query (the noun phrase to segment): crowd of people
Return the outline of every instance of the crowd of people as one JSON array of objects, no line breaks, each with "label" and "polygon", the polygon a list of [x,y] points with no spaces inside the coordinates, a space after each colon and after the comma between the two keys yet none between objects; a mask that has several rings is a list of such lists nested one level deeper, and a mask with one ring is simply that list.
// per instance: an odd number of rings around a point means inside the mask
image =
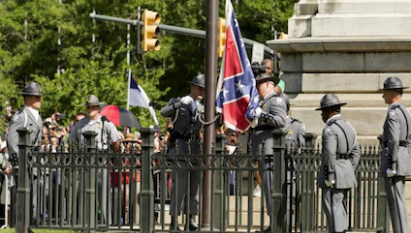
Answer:
[{"label": "crowd of people", "polygon": [[[42,93],[38,83],[29,83],[23,91],[25,106],[12,117],[8,129],[7,136],[1,144],[2,153],[7,154],[0,162],[3,168],[3,173],[10,176],[12,181],[11,196],[12,216],[15,217],[16,188],[18,184],[18,174],[13,170],[18,170],[18,128],[29,127],[32,145],[51,151],[57,151],[62,141],[80,144],[85,142],[84,133],[88,131],[95,132],[96,145],[98,149],[105,149],[109,147],[115,152],[120,150],[126,153],[138,153],[141,140],[138,135],[131,133],[123,134],[117,130],[114,124],[99,115],[101,102],[93,95],[88,96],[85,104],[86,112],[77,114],[74,121],[66,127],[61,126],[61,121],[66,116],[57,112],[43,121],[39,113]],[[343,204],[346,193],[357,185],[355,170],[361,157],[355,129],[341,117],[341,107],[347,103],[341,103],[337,95],[327,93],[320,101],[321,118],[326,125],[322,134],[322,162],[318,175],[317,182],[322,191],[323,209],[327,216],[329,232],[344,232],[348,229],[347,211]],[[273,74],[273,64],[271,60],[264,60],[266,71],[258,75],[255,80],[260,99],[259,105],[254,111],[250,130],[242,135],[224,128],[220,131],[228,136],[227,152],[231,153],[236,150],[236,146],[240,138],[245,136],[251,150],[246,152],[253,155],[265,154],[264,166],[268,167],[254,173],[258,184],[264,192],[267,214],[271,216],[271,197],[274,174],[269,170],[273,167],[274,141],[272,133],[273,129],[282,129],[286,131],[286,148],[288,153],[304,146],[305,125],[298,120],[291,118],[289,97],[284,93],[285,89],[284,82]],[[383,98],[389,107],[382,138],[381,175],[386,181],[386,188],[391,216],[395,232],[408,232],[408,217],[405,202],[405,177],[411,175],[411,165],[408,147],[411,143],[410,131],[411,117],[401,102],[404,87],[398,77],[390,77],[385,81]],[[165,145],[165,153],[170,155],[181,154],[199,154],[202,141],[203,122],[201,118],[204,112],[203,102],[205,83],[205,75],[199,74],[190,81],[190,91],[188,95],[170,100],[161,110],[161,116],[168,118],[164,140],[157,132],[155,143],[155,151],[160,152]],[[170,186],[171,190],[170,214],[171,218],[170,229],[180,231],[178,217],[183,210],[187,218],[186,230],[194,231],[198,229],[196,218],[198,214],[198,196],[201,174],[199,170],[192,169],[172,171]],[[118,187],[118,191],[125,194],[124,209],[125,217],[123,224],[129,224],[130,220],[127,213],[131,210],[128,204],[137,202],[140,185],[140,175],[125,172],[123,177],[119,178],[120,173],[102,169],[99,173],[98,185],[102,203],[107,203],[107,190],[111,187]],[[188,162],[184,159],[177,158],[174,162],[181,168],[196,166],[195,159]],[[100,206],[102,216],[110,216],[112,207],[105,205]],[[139,205],[132,205],[135,218],[132,222],[139,223]],[[137,188],[135,195],[130,195],[129,185],[120,185],[118,179],[122,184],[135,183]],[[37,199],[37,186],[32,184],[33,201]],[[271,224],[261,232],[271,232]],[[183,208],[184,203],[189,203],[189,208]],[[39,174],[32,170],[34,176]],[[111,183],[103,182],[110,179]],[[257,167],[262,165],[256,162]]]}]

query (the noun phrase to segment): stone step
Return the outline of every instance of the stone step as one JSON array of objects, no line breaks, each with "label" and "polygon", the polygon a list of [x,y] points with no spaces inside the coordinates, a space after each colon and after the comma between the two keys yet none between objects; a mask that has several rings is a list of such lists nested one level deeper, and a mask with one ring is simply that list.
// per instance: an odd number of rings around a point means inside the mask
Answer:
[{"label": "stone step", "polygon": [[[317,14],[311,21],[311,37],[349,37],[354,36],[358,37],[365,36],[379,36],[383,37],[400,35],[403,36],[411,36],[411,28],[407,26],[411,24],[411,14]],[[361,24],[357,23],[361,21]]]},{"label": "stone step", "polygon": [[311,21],[312,15],[294,15],[293,17],[288,20],[288,32],[289,38],[295,38],[310,37],[311,35]]},{"label": "stone step", "polygon": [[411,0],[393,0],[389,1],[377,0],[365,0],[367,1],[362,0],[358,1],[358,0],[345,1],[331,0],[332,1],[320,2],[318,5],[318,13],[330,13],[334,14],[347,13],[411,13]]}]

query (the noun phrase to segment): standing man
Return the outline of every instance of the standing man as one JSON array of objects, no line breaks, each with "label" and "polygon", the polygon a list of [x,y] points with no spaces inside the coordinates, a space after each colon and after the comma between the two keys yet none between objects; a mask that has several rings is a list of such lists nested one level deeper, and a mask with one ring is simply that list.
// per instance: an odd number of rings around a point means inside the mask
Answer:
[{"label": "standing man", "polygon": [[[262,152],[265,156],[265,163],[267,168],[272,168],[273,145],[274,141],[272,133],[273,129],[283,128],[286,122],[286,105],[284,99],[275,91],[276,83],[275,83],[272,75],[264,73],[257,76],[256,81],[257,88],[261,101],[258,108],[255,111],[255,118],[251,124],[254,129],[251,136],[252,150],[252,155],[260,155]],[[264,183],[261,185],[265,196],[268,216],[271,216],[271,196],[273,175],[271,171],[264,171],[260,174],[264,179]],[[262,233],[271,232],[271,222],[269,226]],[[260,231],[256,231],[256,233],[260,233]]]},{"label": "standing man", "polygon": [[[41,99],[42,93],[40,85],[34,81],[25,86],[22,93],[25,105],[23,109],[17,112],[12,118],[9,124],[9,132],[7,138],[7,143],[11,161],[13,168],[13,174],[14,184],[11,189],[11,202],[12,206],[11,210],[11,227],[14,227],[16,222],[16,194],[18,183],[18,158],[19,154],[18,141],[18,134],[17,129],[24,127],[28,128],[31,132],[31,142],[34,147],[40,147],[42,136],[42,119],[39,113],[41,106]],[[42,183],[36,181],[37,177],[37,170],[33,169],[32,173],[34,180],[34,184],[32,184],[33,206],[33,212],[31,216],[36,219],[38,196],[37,198],[38,188],[38,183]]]},{"label": "standing man", "polygon": [[[284,130],[286,133],[285,139],[286,151],[287,154],[292,154],[300,148],[305,146],[305,139],[304,137],[306,132],[304,124],[300,121],[291,117],[290,112],[290,103],[289,98],[287,94],[283,93],[282,96],[286,104],[287,109],[287,113],[286,124]],[[287,224],[292,224],[292,226],[295,226],[295,221],[291,217],[291,212],[295,209],[296,197],[297,193],[295,179],[295,174],[288,170],[286,179],[287,181],[287,204],[286,208]],[[288,164],[288,166],[294,166],[294,164]]]},{"label": "standing man", "polygon": [[[171,117],[171,124],[172,128],[169,128],[170,136],[168,150],[168,154],[172,155],[177,154],[187,155],[190,151],[194,157],[199,153],[199,147],[201,142],[200,137],[200,132],[202,125],[199,118],[203,111],[204,107],[202,101],[204,95],[205,77],[203,74],[198,74],[190,83],[190,94],[181,98],[174,98],[170,100],[166,106],[162,108],[161,113],[162,117]],[[171,222],[170,229],[181,231],[178,226],[177,218],[180,214],[184,197],[189,198],[190,208],[188,212],[189,222],[189,231],[195,231],[198,227],[194,220],[194,216],[198,214],[198,199],[197,195],[200,183],[201,170],[183,170],[189,167],[187,161],[182,158],[174,162],[176,166],[184,168],[173,172],[173,178],[171,198],[170,208]],[[190,193],[187,192],[188,182],[188,173],[190,173]],[[193,165],[193,158],[191,162]]]},{"label": "standing man", "polygon": [[286,148],[288,153],[290,153],[295,150],[297,150],[302,147],[305,146],[305,140],[304,136],[306,132],[305,126],[302,122],[297,119],[292,118],[290,114],[290,103],[288,95],[284,93],[282,96],[286,104],[287,110],[286,126],[285,124],[284,129],[286,132],[286,138],[285,136],[286,144]]},{"label": "standing man", "polygon": [[384,81],[384,92],[383,96],[385,103],[389,105],[385,122],[383,127],[381,160],[380,175],[385,178],[385,186],[393,228],[395,233],[409,233],[409,226],[408,215],[406,206],[405,185],[405,177],[410,176],[411,174],[410,150],[411,140],[410,134],[411,126],[411,119],[410,114],[403,104],[401,103],[403,90],[409,87],[403,87],[401,79],[397,77],[390,77]]},{"label": "standing man", "polygon": [[322,163],[319,171],[318,184],[322,191],[323,208],[327,217],[328,233],[344,232],[348,229],[347,212],[344,200],[346,193],[352,188],[357,186],[356,176],[354,171],[359,162],[361,154],[357,141],[357,137],[356,132],[350,124],[341,118],[341,107],[347,103],[340,103],[339,98],[333,94],[327,94],[321,100],[321,107],[316,109],[322,111],[322,119],[326,124],[322,134]]},{"label": "standing man", "polygon": [[[97,150],[107,149],[110,145],[114,151],[117,151],[119,147],[119,139],[116,128],[113,123],[109,121],[106,117],[101,117],[99,113],[100,109],[100,103],[98,98],[94,95],[89,95],[86,100],[87,117],[82,119],[75,124],[69,136],[69,141],[72,143],[76,143],[81,145],[85,143],[85,139],[82,133],[89,131],[93,131],[97,133],[96,140]],[[102,212],[103,218],[105,222],[109,216],[107,210],[107,193],[108,185],[107,181],[108,173],[107,169],[103,169],[103,171],[99,170],[98,175],[99,176],[98,181],[100,190],[101,198],[99,201]]]},{"label": "standing man", "polygon": [[[262,63],[265,68],[266,68],[265,72],[266,74],[275,75],[279,75],[278,73],[276,74],[272,73],[274,72],[274,62],[270,59],[264,59]],[[275,91],[279,94],[284,93],[285,91],[285,85],[284,81],[278,78],[279,80],[278,84],[276,84]]]}]

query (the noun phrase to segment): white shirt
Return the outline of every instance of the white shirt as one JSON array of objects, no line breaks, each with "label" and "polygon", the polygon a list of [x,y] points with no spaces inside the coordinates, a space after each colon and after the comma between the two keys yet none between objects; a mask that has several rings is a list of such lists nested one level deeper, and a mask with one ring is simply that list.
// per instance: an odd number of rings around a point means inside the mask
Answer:
[{"label": "white shirt", "polygon": [[26,106],[30,111],[35,118],[37,122],[38,121],[40,116],[39,113],[39,111],[27,106]]}]

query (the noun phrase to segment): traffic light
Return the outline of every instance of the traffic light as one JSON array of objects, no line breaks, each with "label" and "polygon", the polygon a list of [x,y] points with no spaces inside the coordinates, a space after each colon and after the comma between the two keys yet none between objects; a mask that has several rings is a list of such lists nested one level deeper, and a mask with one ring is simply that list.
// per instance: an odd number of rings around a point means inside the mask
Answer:
[{"label": "traffic light", "polygon": [[160,29],[159,26],[151,25],[154,23],[159,24],[161,20],[161,17],[159,13],[153,11],[145,10],[142,16],[143,26],[142,30],[143,38],[142,47],[143,51],[151,51],[155,50],[156,51],[160,50],[161,46],[159,41],[157,39],[160,33]]},{"label": "traffic light", "polygon": [[219,57],[223,57],[224,52],[225,48],[226,40],[226,20],[221,18],[220,17],[218,25],[219,29],[218,38],[218,51]]}]

